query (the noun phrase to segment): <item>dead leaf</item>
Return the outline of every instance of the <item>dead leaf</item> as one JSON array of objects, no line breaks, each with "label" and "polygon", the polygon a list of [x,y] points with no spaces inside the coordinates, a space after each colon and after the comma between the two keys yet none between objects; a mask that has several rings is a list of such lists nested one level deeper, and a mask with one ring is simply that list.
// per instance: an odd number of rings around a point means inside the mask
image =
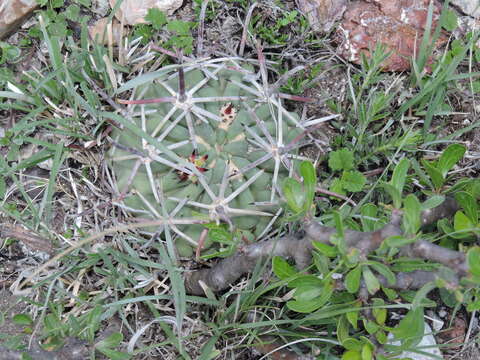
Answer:
[{"label": "dead leaf", "polygon": [[121,24],[115,19],[111,22],[109,22],[107,17],[97,20],[93,25],[87,27],[92,40],[97,41],[99,44],[106,45],[109,43],[109,39],[112,39],[112,45],[117,45],[121,42],[122,36],[122,31]]},{"label": "dead leaf", "polygon": [[467,321],[461,316],[456,316],[453,320],[453,322],[450,328],[444,331],[439,332],[437,337],[439,338],[439,342],[445,344],[449,344],[453,349],[460,347],[464,342],[467,329]]}]

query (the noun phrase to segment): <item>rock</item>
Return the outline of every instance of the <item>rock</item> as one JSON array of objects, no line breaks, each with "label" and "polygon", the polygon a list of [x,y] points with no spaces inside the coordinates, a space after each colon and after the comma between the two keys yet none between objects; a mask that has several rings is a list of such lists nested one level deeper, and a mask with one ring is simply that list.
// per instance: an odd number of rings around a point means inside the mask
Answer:
[{"label": "rock", "polygon": [[480,2],[477,0],[451,0],[451,2],[450,3],[456,6],[464,13],[478,19],[480,18]]},{"label": "rock", "polygon": [[[183,0],[124,0],[120,6],[120,9],[115,13],[115,17],[121,22],[124,15],[124,24],[133,25],[147,22],[143,19],[150,8],[157,8],[162,11],[171,14],[183,4]],[[110,4],[113,9],[118,0],[109,0]]]},{"label": "rock", "polygon": [[300,11],[305,15],[313,29],[320,32],[326,32],[330,31],[335,22],[341,19],[342,16],[346,9],[347,1],[345,0],[295,0]]},{"label": "rock", "polygon": [[[422,355],[422,354],[405,351],[397,358],[410,358],[413,360],[431,360],[435,355],[435,359],[439,357],[443,359],[442,354],[440,350],[437,345],[435,338],[432,334],[432,330],[426,322],[424,325],[424,336],[420,342],[415,347],[429,355]],[[392,345],[400,346],[402,344],[398,341],[392,341],[394,336],[390,333],[388,336],[389,342]]]},{"label": "rock", "polygon": [[[411,57],[418,52],[427,19],[429,0],[373,0],[372,2],[356,1],[350,3],[346,11],[342,22],[337,31],[338,50],[339,54],[347,60],[357,64],[361,64],[361,54],[365,54],[368,58],[378,42],[383,44],[391,55],[383,64],[383,71],[404,71],[410,68]],[[439,3],[435,1],[432,23],[432,32],[433,32],[440,16],[441,7]],[[436,45],[437,47],[445,43],[448,38],[441,36]]]},{"label": "rock", "polygon": [[33,12],[38,6],[36,0],[12,0],[8,1],[2,0],[4,1],[0,1],[0,39],[4,38],[9,34],[17,29]]}]

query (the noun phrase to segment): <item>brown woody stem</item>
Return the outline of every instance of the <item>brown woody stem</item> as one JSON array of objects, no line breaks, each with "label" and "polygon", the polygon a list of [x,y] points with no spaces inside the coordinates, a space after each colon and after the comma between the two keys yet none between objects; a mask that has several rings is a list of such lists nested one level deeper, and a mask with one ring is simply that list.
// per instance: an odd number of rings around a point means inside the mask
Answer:
[{"label": "brown woody stem", "polygon": [[[312,241],[316,241],[331,245],[331,236],[337,233],[336,228],[323,226],[316,222],[310,221],[303,226],[303,233],[295,236],[287,236],[253,244],[243,248],[231,257],[221,260],[211,268],[194,271],[187,275],[185,285],[188,293],[196,295],[203,295],[204,293],[201,282],[216,292],[226,289],[243,275],[252,271],[258,261],[274,256],[280,256],[294,259],[297,267],[304,270],[311,262]],[[366,256],[379,248],[383,241],[389,237],[404,234],[401,228],[402,216],[401,210],[394,210],[389,223],[379,230],[370,232],[362,232],[345,229],[344,238],[346,248],[359,250],[362,255]],[[401,249],[402,254],[412,257],[416,257],[437,262],[454,270],[459,277],[467,275],[468,270],[464,254],[423,240],[418,240],[414,243],[406,246]],[[408,288],[419,288],[424,284],[434,280],[437,276],[436,272],[418,271],[397,274],[397,283],[392,287],[401,289]],[[447,198],[442,204],[435,208],[424,211],[421,220],[423,225],[429,225],[442,218],[453,215],[458,208],[454,199]]]}]

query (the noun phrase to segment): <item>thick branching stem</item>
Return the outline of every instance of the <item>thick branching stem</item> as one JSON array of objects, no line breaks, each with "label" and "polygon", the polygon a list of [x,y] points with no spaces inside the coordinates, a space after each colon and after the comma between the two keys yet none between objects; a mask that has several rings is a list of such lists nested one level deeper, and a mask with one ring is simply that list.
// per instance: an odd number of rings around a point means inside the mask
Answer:
[{"label": "thick branching stem", "polygon": [[[211,268],[195,271],[186,276],[186,291],[195,295],[204,295],[203,283],[214,291],[220,291],[226,289],[243,275],[252,271],[258,261],[274,256],[280,256],[294,259],[297,267],[304,270],[311,262],[312,241],[331,244],[332,235],[338,234],[336,228],[323,226],[316,222],[311,221],[304,224],[302,233],[295,236],[287,236],[250,245],[239,250],[234,256],[221,260]],[[366,256],[379,248],[383,241],[392,236],[402,235],[402,212],[394,209],[389,223],[379,230],[370,232],[362,232],[350,230],[344,230],[344,238],[345,246],[349,249],[357,249],[362,255]],[[417,241],[400,249],[402,254],[407,256],[421,258],[442,264],[455,271],[459,278],[468,274],[468,270],[464,253],[448,249],[424,240]],[[435,272],[419,271],[404,273],[397,273],[397,283],[391,288],[404,289],[421,288],[425,283],[435,280],[439,275]],[[442,218],[453,215],[458,208],[454,199],[447,198],[440,206],[423,212],[421,221],[424,226],[431,224]],[[382,282],[382,276],[378,277]]]},{"label": "thick branching stem", "polygon": [[281,256],[295,259],[297,266],[304,268],[310,263],[311,255],[311,241],[304,238],[299,238],[287,236],[279,239],[273,239],[263,242],[250,245],[242,249],[236,254],[220,261],[212,268],[199,270],[191,273],[187,276],[185,285],[188,292],[192,294],[203,295],[204,292],[200,282],[202,282],[215,292],[220,291],[226,288],[244,274],[252,271],[258,261],[272,256]]}]

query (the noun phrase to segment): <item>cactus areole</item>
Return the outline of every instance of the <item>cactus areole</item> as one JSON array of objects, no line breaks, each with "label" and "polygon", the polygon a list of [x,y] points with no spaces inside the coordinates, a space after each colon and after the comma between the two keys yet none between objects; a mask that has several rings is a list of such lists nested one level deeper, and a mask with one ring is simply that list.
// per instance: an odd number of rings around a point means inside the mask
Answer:
[{"label": "cactus areole", "polygon": [[[278,91],[272,90],[265,78],[257,75],[251,65],[244,64],[238,59],[217,59],[199,63],[185,64],[172,70],[146,74],[125,84],[119,93],[130,94],[133,100],[122,101],[128,105],[127,119],[138,131],[125,128],[113,132],[114,145],[109,155],[109,160],[116,177],[119,193],[126,194],[120,206],[136,216],[144,218],[195,219],[227,223],[230,227],[243,231],[242,235],[252,239],[264,233],[272,224],[280,208],[280,182],[295,169],[295,164],[301,157],[296,154],[300,146],[306,143],[301,135],[305,130],[298,115],[285,109]],[[181,255],[188,256],[197,245],[204,226],[193,220],[191,224],[170,225],[169,229],[175,233],[176,246]],[[162,145],[163,151],[152,143],[152,138]],[[208,249],[209,241],[202,246]]]}]

